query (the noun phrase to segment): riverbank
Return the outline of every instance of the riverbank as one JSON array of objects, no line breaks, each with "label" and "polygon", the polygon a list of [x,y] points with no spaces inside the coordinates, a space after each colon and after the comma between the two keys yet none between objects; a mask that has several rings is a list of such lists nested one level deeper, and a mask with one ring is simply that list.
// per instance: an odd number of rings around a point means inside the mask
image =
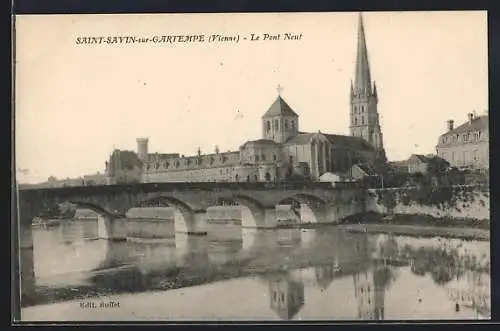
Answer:
[{"label": "riverbank", "polygon": [[339,227],[346,229],[348,231],[359,232],[382,233],[388,233],[402,235],[424,236],[433,237],[437,236],[444,237],[452,237],[473,240],[478,240],[485,241],[490,240],[490,224],[489,220],[438,218],[426,215],[392,215],[388,217],[374,213],[368,213],[366,214],[349,217],[340,223]]}]

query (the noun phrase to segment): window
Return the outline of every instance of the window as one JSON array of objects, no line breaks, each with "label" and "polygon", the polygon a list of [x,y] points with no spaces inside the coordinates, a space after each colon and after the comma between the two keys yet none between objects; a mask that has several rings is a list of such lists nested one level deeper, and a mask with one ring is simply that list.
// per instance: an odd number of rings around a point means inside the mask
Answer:
[{"label": "window", "polygon": [[473,159],[475,162],[478,158],[478,152],[479,151],[475,150],[473,152]]},{"label": "window", "polygon": [[291,122],[291,129],[294,130],[295,130],[295,122],[293,119]]},{"label": "window", "polygon": [[263,153],[261,156],[261,160],[264,161],[265,161],[265,156]]},{"label": "window", "polygon": [[268,120],[266,123],[266,132],[269,132],[271,129],[271,122]]},{"label": "window", "polygon": [[362,118],[362,125],[364,125],[364,116],[362,116],[361,120]]},{"label": "window", "polygon": [[292,163],[293,163],[293,157],[291,154],[289,157],[289,162]]},{"label": "window", "polygon": [[365,110],[365,106],[361,106],[362,112],[366,111]]},{"label": "window", "polygon": [[273,159],[275,162],[277,158],[275,154],[273,154]]},{"label": "window", "polygon": [[285,130],[288,130],[289,126],[289,124],[288,120],[285,120]]},{"label": "window", "polygon": [[278,130],[279,130],[279,123],[278,119],[275,119],[275,129]]},{"label": "window", "polygon": [[355,117],[354,120],[354,124],[357,125],[357,117]]},{"label": "window", "polygon": [[356,107],[358,106],[354,106],[354,113],[357,113],[358,108]]},{"label": "window", "polygon": [[467,163],[469,161],[468,158],[468,153],[469,152],[465,151],[463,153],[463,159],[464,163]]}]

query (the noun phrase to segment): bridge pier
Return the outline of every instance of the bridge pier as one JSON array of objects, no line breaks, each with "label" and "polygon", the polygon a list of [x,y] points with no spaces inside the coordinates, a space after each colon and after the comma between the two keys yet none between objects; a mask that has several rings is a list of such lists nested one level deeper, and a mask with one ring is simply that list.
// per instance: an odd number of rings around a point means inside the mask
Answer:
[{"label": "bridge pier", "polygon": [[275,208],[269,209],[261,209],[242,206],[241,216],[242,220],[242,227],[245,228],[271,229],[277,228],[277,213]]},{"label": "bridge pier", "polygon": [[98,239],[115,240],[127,240],[127,222],[126,218],[122,217],[114,217],[109,215],[105,215],[99,214],[98,217]]},{"label": "bridge pier", "polygon": [[206,235],[208,226],[207,223],[207,216],[205,211],[185,211],[177,210],[174,212],[175,232],[178,233],[193,235]]},{"label": "bridge pier", "polygon": [[193,236],[187,233],[176,233],[175,240],[175,259],[177,266],[181,267],[188,265],[194,266],[202,268],[204,266],[208,265],[209,261],[207,251],[207,238],[203,236]]},{"label": "bridge pier", "polygon": [[303,202],[300,207],[301,220],[301,224],[310,224],[325,223],[329,222],[327,216],[329,216],[329,208],[327,205],[323,204],[316,206],[310,205]]},{"label": "bridge pier", "polygon": [[31,226],[31,221],[21,222],[19,230],[19,260],[17,261],[19,273],[15,275],[20,278],[20,292],[21,296],[20,301],[20,306],[24,307],[33,303],[34,302],[36,293],[35,288],[34,256],[33,233]]}]

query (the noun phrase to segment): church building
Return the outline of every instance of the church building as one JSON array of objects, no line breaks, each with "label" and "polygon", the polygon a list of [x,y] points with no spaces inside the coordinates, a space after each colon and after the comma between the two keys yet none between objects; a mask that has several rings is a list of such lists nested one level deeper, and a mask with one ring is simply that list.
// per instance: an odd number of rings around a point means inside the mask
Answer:
[{"label": "church building", "polygon": [[[142,163],[142,174],[139,181],[146,182],[236,182],[281,181],[294,179],[319,180],[320,176],[328,172],[346,175],[353,165],[358,164],[370,166],[378,162],[386,163],[386,158],[383,143],[383,137],[379,121],[377,88],[371,77],[363,20],[360,13],[358,22],[357,53],[354,81],[350,89],[350,135],[331,134],[320,132],[304,132],[300,130],[299,114],[294,111],[292,106],[280,94],[261,118],[262,134],[260,139],[247,141],[236,151],[222,153],[217,150],[210,154],[202,154],[199,150],[196,155],[185,156],[174,153],[167,154],[147,153],[147,138],[139,138],[137,142],[138,146],[137,157]],[[116,168],[111,159],[107,166],[110,170]]]}]

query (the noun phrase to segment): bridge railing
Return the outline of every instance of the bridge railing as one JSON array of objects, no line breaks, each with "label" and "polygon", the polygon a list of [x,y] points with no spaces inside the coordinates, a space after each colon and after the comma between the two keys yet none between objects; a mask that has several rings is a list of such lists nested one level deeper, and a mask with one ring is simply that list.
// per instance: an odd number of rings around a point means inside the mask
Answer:
[{"label": "bridge railing", "polygon": [[105,185],[51,188],[20,188],[19,193],[24,194],[50,195],[54,191],[61,195],[70,194],[72,195],[77,194],[86,195],[126,192],[153,192],[161,190],[169,191],[186,190],[211,190],[226,189],[238,191],[239,190],[279,189],[288,190],[311,189],[320,187],[325,188],[332,188],[331,183],[325,182],[317,182],[307,181],[299,182],[296,181],[292,182],[179,182],[157,183],[143,183],[127,184]]}]

